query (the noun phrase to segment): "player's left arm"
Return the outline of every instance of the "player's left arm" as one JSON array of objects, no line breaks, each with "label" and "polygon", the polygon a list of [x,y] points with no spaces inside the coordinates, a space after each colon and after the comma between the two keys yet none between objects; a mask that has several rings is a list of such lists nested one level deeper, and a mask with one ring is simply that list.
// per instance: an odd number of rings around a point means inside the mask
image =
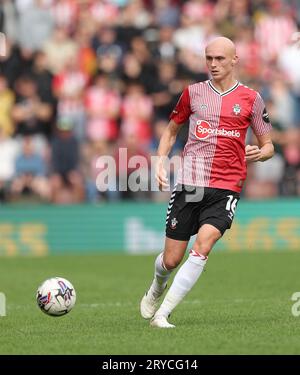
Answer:
[{"label": "player's left arm", "polygon": [[247,145],[245,149],[245,160],[249,162],[265,161],[271,158],[274,154],[274,148],[271,137],[272,127],[266,107],[264,102],[260,95],[257,93],[252,109],[251,127],[258,141],[258,145]]},{"label": "player's left arm", "polygon": [[247,145],[245,149],[245,157],[246,161],[251,162],[261,161],[265,161],[271,158],[274,154],[274,148],[271,137],[271,133],[265,133],[267,134],[260,135],[256,135],[256,137],[258,141],[258,146],[256,145]]}]

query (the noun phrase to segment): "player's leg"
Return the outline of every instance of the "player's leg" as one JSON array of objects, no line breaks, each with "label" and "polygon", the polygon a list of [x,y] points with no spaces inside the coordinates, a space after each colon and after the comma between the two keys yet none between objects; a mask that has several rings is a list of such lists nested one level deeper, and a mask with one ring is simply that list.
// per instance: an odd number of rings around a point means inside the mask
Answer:
[{"label": "player's leg", "polygon": [[193,222],[193,204],[187,205],[186,198],[186,189],[181,185],[177,185],[171,195],[167,211],[166,224],[166,235],[164,252],[159,254],[155,262],[155,270],[154,279],[149,289],[143,298],[140,304],[140,311],[143,318],[148,319],[152,318],[158,306],[158,302],[166,287],[166,283],[170,276],[172,271],[181,261],[184,255],[190,236],[191,229]]},{"label": "player's leg", "polygon": [[192,250],[190,251],[189,256],[185,262],[178,271],[168,292],[165,297],[160,307],[155,314],[150,325],[162,328],[170,328],[175,326],[168,323],[167,319],[173,310],[182,300],[195,284],[200,276],[205,266],[207,259],[209,253],[217,241],[222,235],[218,229],[212,225],[208,224],[203,224],[199,230]]},{"label": "player's leg", "polygon": [[143,318],[148,319],[152,318],[155,313],[157,309],[159,300],[166,288],[168,280],[172,272],[177,266],[181,261],[185,253],[188,241],[180,241],[176,240],[166,237],[165,242],[165,250],[156,257],[155,263],[154,278],[152,283],[149,289],[145,294],[141,302],[140,307],[140,311]]},{"label": "player's leg", "polygon": [[208,255],[217,241],[221,238],[222,235],[219,229],[218,229],[213,225],[209,224],[205,224],[201,226],[199,230],[191,251],[192,253],[192,250],[198,254],[202,255],[204,257],[208,257]]}]

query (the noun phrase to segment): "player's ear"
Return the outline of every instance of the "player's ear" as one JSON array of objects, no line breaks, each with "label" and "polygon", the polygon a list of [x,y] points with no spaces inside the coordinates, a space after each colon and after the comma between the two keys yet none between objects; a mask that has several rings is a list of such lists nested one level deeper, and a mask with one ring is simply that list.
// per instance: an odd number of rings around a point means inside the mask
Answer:
[{"label": "player's ear", "polygon": [[234,56],[232,60],[232,66],[235,66],[237,64],[239,59],[237,55],[234,55]]}]

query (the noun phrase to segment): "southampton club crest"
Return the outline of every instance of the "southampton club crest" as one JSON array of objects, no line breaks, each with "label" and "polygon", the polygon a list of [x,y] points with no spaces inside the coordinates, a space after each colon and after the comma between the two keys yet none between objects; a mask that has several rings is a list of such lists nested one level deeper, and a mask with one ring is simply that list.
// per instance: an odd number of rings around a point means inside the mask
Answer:
[{"label": "southampton club crest", "polygon": [[241,108],[239,104],[235,104],[233,107],[233,112],[236,116],[240,114],[241,110]]},{"label": "southampton club crest", "polygon": [[176,218],[173,218],[171,221],[171,229],[175,229],[177,225],[178,222]]}]

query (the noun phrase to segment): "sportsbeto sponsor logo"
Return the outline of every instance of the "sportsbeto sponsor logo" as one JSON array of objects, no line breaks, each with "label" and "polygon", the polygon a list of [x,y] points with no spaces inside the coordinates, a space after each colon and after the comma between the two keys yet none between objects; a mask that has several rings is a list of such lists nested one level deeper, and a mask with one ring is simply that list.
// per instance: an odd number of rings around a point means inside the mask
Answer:
[{"label": "sportsbeto sponsor logo", "polygon": [[195,135],[198,139],[203,140],[207,138],[211,135],[231,137],[235,137],[239,138],[240,136],[240,132],[236,130],[232,130],[218,129],[219,128],[212,129],[210,124],[206,121],[202,120],[199,120],[196,122]]}]

